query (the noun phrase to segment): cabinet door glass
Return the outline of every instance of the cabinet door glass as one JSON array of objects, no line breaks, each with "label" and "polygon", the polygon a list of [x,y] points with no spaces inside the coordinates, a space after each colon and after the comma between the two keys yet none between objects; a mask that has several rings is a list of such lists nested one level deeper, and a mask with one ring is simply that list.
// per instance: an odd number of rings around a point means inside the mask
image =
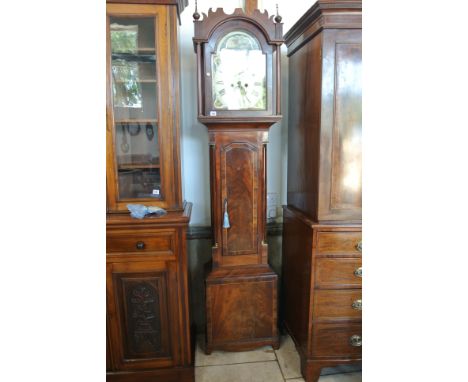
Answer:
[{"label": "cabinet door glass", "polygon": [[120,17],[110,17],[111,73],[112,95],[113,105],[115,150],[118,180],[119,199],[152,198],[161,199],[160,151],[159,144],[157,62],[155,42],[155,19],[151,17]]}]

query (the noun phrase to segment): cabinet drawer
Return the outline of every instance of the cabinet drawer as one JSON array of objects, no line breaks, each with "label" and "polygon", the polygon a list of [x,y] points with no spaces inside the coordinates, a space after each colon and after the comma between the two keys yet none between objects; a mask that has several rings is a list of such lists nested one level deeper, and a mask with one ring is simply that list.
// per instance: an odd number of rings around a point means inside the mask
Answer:
[{"label": "cabinet drawer", "polygon": [[123,252],[136,252],[140,253],[159,252],[175,252],[175,232],[143,232],[145,233],[131,234],[126,234],[116,233],[107,235],[106,247],[108,253]]},{"label": "cabinet drawer", "polygon": [[362,353],[362,333],[361,324],[314,324],[312,340],[312,355],[319,357],[352,357],[359,358]]},{"label": "cabinet drawer", "polygon": [[320,288],[336,288],[345,287],[360,288],[362,284],[362,260],[359,258],[316,258],[315,285]]},{"label": "cabinet drawer", "polygon": [[314,309],[314,319],[326,319],[349,318],[349,319],[356,318],[361,318],[362,300],[362,294],[361,290],[315,290]]},{"label": "cabinet drawer", "polygon": [[331,254],[335,253],[346,254],[360,254],[362,246],[362,232],[359,231],[355,232],[318,232],[317,241],[317,249],[318,253],[323,254]]}]

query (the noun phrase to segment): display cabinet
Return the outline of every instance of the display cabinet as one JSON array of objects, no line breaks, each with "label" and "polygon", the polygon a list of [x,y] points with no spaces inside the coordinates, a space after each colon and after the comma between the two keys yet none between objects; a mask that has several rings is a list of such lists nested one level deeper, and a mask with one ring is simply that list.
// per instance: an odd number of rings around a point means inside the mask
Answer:
[{"label": "display cabinet", "polygon": [[362,244],[361,225],[362,198],[361,193],[361,53],[362,3],[355,0],[318,0],[285,35],[289,60],[288,186],[287,205],[284,209],[283,224],[282,290],[283,322],[295,342],[301,358],[301,368],[306,382],[317,382],[322,367],[360,362],[362,346],[361,323],[362,298],[361,293],[362,268],[361,257]]},{"label": "display cabinet", "polygon": [[168,209],[182,209],[182,201],[180,181],[179,128],[179,76],[174,74],[179,72],[177,37],[177,8],[176,1],[145,1],[141,4],[129,1],[107,4],[107,136],[107,174],[108,212],[127,211],[126,205],[130,202],[157,206]]},{"label": "display cabinet", "polygon": [[[190,322],[186,243],[186,234],[191,212],[191,203],[182,202],[180,174],[179,133],[179,51],[177,37],[179,14],[187,4],[185,0],[107,0],[107,201],[106,240],[107,350],[107,381],[141,381],[188,382],[194,380],[193,361],[193,345]],[[137,219],[131,217],[127,209],[129,202],[160,207],[168,212],[163,216],[153,216]]]}]

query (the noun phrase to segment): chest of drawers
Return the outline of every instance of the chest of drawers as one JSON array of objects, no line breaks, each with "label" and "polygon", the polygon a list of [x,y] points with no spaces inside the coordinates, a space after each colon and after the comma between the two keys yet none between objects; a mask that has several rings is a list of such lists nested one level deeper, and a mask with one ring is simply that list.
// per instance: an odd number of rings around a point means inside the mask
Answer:
[{"label": "chest of drawers", "polygon": [[362,344],[361,325],[362,295],[361,291],[362,279],[362,262],[361,253],[362,247],[361,228],[360,224],[317,224],[294,208],[285,207],[284,212],[283,245],[282,303],[284,308],[284,323],[295,343],[301,357],[301,366],[306,382],[317,382],[321,368],[344,364],[355,363],[361,361],[361,348]]}]

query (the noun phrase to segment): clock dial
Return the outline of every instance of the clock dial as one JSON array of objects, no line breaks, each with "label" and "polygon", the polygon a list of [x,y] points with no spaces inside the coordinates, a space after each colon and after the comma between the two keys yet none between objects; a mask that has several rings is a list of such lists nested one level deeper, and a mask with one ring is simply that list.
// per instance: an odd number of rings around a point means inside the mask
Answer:
[{"label": "clock dial", "polygon": [[257,39],[246,32],[242,31],[235,31],[229,33],[221,39],[215,52],[212,57],[212,92],[213,106],[215,109],[234,110],[266,110],[267,104],[266,75],[266,56],[262,51],[259,43]]}]

